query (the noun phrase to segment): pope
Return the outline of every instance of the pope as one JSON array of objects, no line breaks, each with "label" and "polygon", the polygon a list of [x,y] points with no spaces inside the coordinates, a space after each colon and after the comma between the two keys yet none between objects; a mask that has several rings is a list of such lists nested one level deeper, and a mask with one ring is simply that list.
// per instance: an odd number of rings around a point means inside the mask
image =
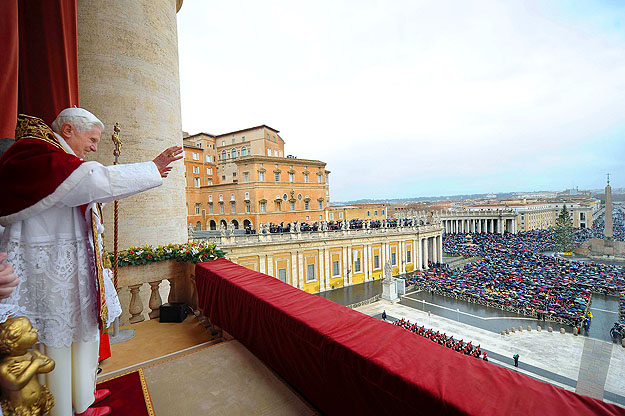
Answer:
[{"label": "pope", "polygon": [[182,147],[169,147],[152,161],[103,167],[99,162],[83,160],[86,154],[97,150],[105,125],[95,116],[81,107],[62,110],[50,127],[35,117],[19,115],[15,143],[0,157],[0,181],[3,185],[3,196],[0,200],[0,225],[6,227],[0,241],[0,252],[7,252],[6,263],[10,264],[19,282],[12,293],[0,303],[0,323],[10,317],[26,316],[38,332],[41,352],[56,362],[55,370],[45,375],[47,385],[54,397],[55,405],[51,412],[52,416],[84,415],[97,416],[110,414],[110,408],[92,406],[108,395],[109,391],[95,391],[95,386],[100,330],[107,326],[119,311],[110,313],[105,298],[115,298],[116,294],[105,290],[108,275],[103,267],[101,210],[99,204],[127,197],[161,185],[172,169],[171,163],[182,158]]}]

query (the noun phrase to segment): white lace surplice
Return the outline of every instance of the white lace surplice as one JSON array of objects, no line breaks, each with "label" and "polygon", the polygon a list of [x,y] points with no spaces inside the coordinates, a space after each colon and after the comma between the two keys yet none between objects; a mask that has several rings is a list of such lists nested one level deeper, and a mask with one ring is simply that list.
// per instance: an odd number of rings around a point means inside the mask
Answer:
[{"label": "white lace surplice", "polygon": [[0,302],[0,322],[4,322],[10,315],[28,317],[39,332],[39,342],[54,348],[69,347],[74,341],[98,342],[97,308],[98,302],[93,251],[94,247],[89,237],[90,224],[86,220],[79,206],[92,202],[107,202],[129,196],[162,184],[162,180],[156,166],[150,162],[105,167],[96,162],[85,162],[49,196],[33,206],[14,214],[0,218],[0,223],[6,227],[0,243],[0,252],[8,251],[7,262],[13,265],[20,282],[10,297]]}]

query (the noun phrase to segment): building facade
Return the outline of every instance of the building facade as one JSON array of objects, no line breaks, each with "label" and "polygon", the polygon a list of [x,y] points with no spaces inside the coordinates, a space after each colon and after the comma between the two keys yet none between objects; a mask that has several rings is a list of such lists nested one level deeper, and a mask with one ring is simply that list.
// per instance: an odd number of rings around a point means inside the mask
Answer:
[{"label": "building facade", "polygon": [[188,224],[196,230],[217,230],[223,228],[248,228],[255,229],[262,223],[314,222],[324,220],[329,198],[328,172],[325,162],[285,156],[284,141],[277,130],[264,125],[215,136],[205,133],[185,137],[185,165],[187,198]]},{"label": "building facade", "polygon": [[353,205],[331,206],[326,209],[326,221],[340,221],[344,220],[348,221],[356,219],[378,221],[389,218],[388,212],[389,208],[388,204],[351,204]]},{"label": "building facade", "polygon": [[208,238],[208,241],[213,242],[227,252],[226,257],[232,261],[248,268],[267,274],[293,286],[310,293],[316,293],[379,279],[383,278],[384,266],[388,260],[392,268],[393,275],[427,269],[429,262],[433,263],[442,262],[442,233],[440,222],[422,225],[390,228],[386,228],[269,234],[241,235],[231,234]]}]

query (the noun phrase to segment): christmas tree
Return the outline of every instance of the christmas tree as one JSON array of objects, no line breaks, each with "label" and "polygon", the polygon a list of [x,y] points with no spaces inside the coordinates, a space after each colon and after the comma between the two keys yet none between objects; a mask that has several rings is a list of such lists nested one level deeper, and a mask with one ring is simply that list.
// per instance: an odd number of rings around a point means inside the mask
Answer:
[{"label": "christmas tree", "polygon": [[559,252],[572,252],[574,248],[573,226],[570,214],[565,205],[564,205],[556,221],[555,230],[555,250]]}]

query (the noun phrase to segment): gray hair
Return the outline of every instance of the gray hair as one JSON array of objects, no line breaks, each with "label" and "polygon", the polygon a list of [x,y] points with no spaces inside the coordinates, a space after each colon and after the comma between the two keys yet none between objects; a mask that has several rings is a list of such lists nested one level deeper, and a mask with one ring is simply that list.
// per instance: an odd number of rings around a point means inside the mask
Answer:
[{"label": "gray hair", "polygon": [[83,109],[77,108],[71,108],[62,111],[57,117],[51,125],[51,127],[55,132],[60,134],[62,126],[67,123],[73,125],[77,132],[81,133],[92,129],[97,126],[102,131],[104,131],[104,124],[96,117],[94,115]]}]

